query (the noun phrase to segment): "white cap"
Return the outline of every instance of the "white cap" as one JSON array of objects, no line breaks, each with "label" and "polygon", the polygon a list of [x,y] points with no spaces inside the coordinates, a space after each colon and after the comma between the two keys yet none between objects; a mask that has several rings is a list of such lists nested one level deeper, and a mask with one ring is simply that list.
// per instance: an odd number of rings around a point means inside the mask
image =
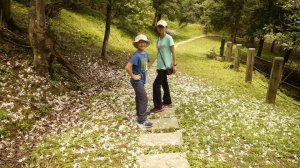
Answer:
[{"label": "white cap", "polygon": [[137,36],[136,36],[134,41],[133,44],[136,48],[137,47],[136,44],[138,42],[142,40],[143,41],[145,41],[149,44],[146,46],[149,46],[150,42],[147,37],[148,36],[146,36],[142,34],[141,34]]},{"label": "white cap", "polygon": [[156,25],[156,26],[160,26],[160,25],[164,27],[167,27],[167,22],[163,20],[159,20]]},{"label": "white cap", "polygon": [[148,37],[142,34],[141,34],[135,37],[135,42],[134,40],[135,43],[140,41],[140,40],[144,41],[149,42],[148,38],[146,38]]}]

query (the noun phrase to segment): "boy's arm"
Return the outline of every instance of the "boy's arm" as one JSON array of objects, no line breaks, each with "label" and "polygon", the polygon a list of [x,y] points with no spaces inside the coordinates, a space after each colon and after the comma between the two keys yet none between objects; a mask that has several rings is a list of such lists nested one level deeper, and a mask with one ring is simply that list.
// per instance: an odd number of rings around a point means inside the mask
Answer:
[{"label": "boy's arm", "polygon": [[135,80],[139,80],[141,77],[142,76],[133,74],[132,69],[133,64],[129,62],[128,62],[126,66],[125,65],[125,69],[129,75],[130,77],[131,75],[131,78]]}]

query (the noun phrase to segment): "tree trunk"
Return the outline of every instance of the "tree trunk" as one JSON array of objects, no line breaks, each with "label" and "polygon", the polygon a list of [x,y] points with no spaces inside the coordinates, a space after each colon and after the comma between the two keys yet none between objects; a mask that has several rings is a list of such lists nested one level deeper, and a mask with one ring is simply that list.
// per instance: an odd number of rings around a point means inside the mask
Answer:
[{"label": "tree trunk", "polygon": [[284,66],[288,61],[292,52],[292,49],[284,49],[283,53],[284,61]]},{"label": "tree trunk", "polygon": [[274,51],[274,49],[276,40],[273,40],[272,45],[270,51],[272,54]]},{"label": "tree trunk", "polygon": [[12,22],[11,9],[11,0],[0,0],[0,11],[1,21],[1,25],[5,26],[3,27],[8,27],[11,23]]},{"label": "tree trunk", "polygon": [[102,47],[102,51],[101,55],[102,57],[106,57],[107,53],[108,40],[109,40],[110,33],[110,29],[112,17],[112,0],[109,0],[107,4],[106,13],[106,26],[104,38]]},{"label": "tree trunk", "polygon": [[70,6],[73,2],[73,0],[62,0],[63,4],[67,5],[65,6]]},{"label": "tree trunk", "polygon": [[255,48],[255,37],[253,36],[251,36],[248,40],[247,48]]},{"label": "tree trunk", "polygon": [[155,27],[158,20],[157,21],[157,16],[158,14],[156,9],[155,11],[155,15],[153,21],[152,26]]},{"label": "tree trunk", "polygon": [[262,52],[264,44],[264,40],[266,39],[263,38],[261,39],[260,39],[259,43],[259,47],[257,53],[257,57],[261,57]]},{"label": "tree trunk", "polygon": [[157,15],[157,21],[161,20],[162,19],[162,15],[163,14],[159,13]]},{"label": "tree trunk", "polygon": [[236,43],[236,38],[239,27],[240,20],[241,14],[239,13],[235,16],[234,23],[234,24],[231,31],[231,41],[233,41],[233,43]]},{"label": "tree trunk", "polygon": [[34,59],[33,60],[33,65],[38,72],[43,75],[48,74],[49,62],[49,57],[50,57],[53,45],[51,38],[49,37],[48,30],[49,30],[46,23],[45,11],[44,2],[43,0],[30,0],[29,15],[29,38],[31,46],[33,50]]}]

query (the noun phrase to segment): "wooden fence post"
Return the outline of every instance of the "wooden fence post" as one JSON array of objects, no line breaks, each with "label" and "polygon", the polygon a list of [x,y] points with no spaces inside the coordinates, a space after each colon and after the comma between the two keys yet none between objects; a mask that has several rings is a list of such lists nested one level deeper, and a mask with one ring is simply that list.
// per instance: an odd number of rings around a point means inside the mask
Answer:
[{"label": "wooden fence post", "polygon": [[238,72],[239,71],[241,56],[241,50],[242,44],[237,44],[236,47],[236,55],[235,59],[234,70]]},{"label": "wooden fence post", "polygon": [[274,59],[271,73],[269,81],[269,85],[266,98],[266,102],[269,103],[273,104],[275,103],[276,95],[281,79],[282,75],[282,70],[284,59],[283,57],[275,57],[275,59]]},{"label": "wooden fence post", "polygon": [[230,41],[228,41],[227,44],[225,55],[226,56],[225,61],[231,61],[232,49],[232,42]]},{"label": "wooden fence post", "polygon": [[254,63],[255,52],[255,48],[249,48],[247,57],[247,61],[246,74],[245,81],[250,83],[252,82],[252,78]]},{"label": "wooden fence post", "polygon": [[225,39],[222,39],[221,42],[220,53],[220,57],[223,57],[224,55],[225,41]]}]

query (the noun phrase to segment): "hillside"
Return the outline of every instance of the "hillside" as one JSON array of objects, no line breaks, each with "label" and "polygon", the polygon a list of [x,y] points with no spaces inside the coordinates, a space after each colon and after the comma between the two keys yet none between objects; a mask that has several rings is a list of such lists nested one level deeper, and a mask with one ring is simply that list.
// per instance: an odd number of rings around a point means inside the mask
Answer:
[{"label": "hillside", "polygon": [[[41,139],[48,134],[61,132],[64,126],[71,126],[77,123],[79,113],[89,108],[89,102],[97,95],[118,87],[123,84],[120,79],[128,77],[123,70],[125,64],[128,60],[135,49],[132,44],[135,35],[132,35],[121,29],[117,25],[113,24],[111,28],[111,33],[109,41],[108,57],[101,58],[100,53],[103,40],[105,25],[105,19],[102,13],[87,8],[79,10],[62,9],[57,17],[51,18],[49,21],[53,35],[56,40],[56,44],[55,48],[85,79],[84,81],[77,78],[64,67],[55,60],[53,65],[54,75],[50,78],[39,76],[32,67],[32,62],[33,58],[31,50],[27,47],[23,47],[12,42],[7,39],[0,38],[0,69],[1,73],[0,78],[1,85],[0,92],[0,135],[1,143],[0,154],[1,162],[6,164],[15,166],[19,164],[19,160],[28,155],[28,151],[22,149],[25,144],[35,145]],[[16,24],[24,30],[15,33],[18,36],[28,41],[27,33],[28,23],[27,19],[28,13],[28,9],[23,5],[13,1],[12,13]],[[201,34],[200,26],[196,25],[190,25],[182,28],[175,23],[169,23],[176,40],[180,40],[189,38],[196,34]],[[151,27],[141,31],[150,38],[152,44],[155,43],[156,34]],[[155,59],[155,45],[151,45],[148,49],[152,63]],[[191,29],[194,31],[184,32]]]},{"label": "hillside", "polygon": [[[195,24],[189,24],[185,26],[179,26],[177,22],[168,21],[169,32],[175,39],[177,55],[178,72],[168,78],[174,105],[174,116],[178,121],[178,128],[155,130],[142,130],[135,124],[135,108],[134,91],[129,82],[129,78],[124,69],[125,64],[131,56],[135,49],[132,44],[135,35],[121,28],[117,21],[113,20],[109,42],[108,55],[105,59],[100,56],[105,28],[105,20],[103,12],[83,7],[79,9],[62,8],[57,16],[49,19],[52,34],[56,41],[55,49],[69,62],[84,79],[79,79],[55,59],[53,65],[54,75],[43,77],[36,73],[32,65],[32,52],[30,48],[16,44],[7,39],[0,38],[0,163],[1,167],[138,167],[137,162],[139,155],[184,152],[190,167],[300,167],[300,133],[300,107],[299,103],[279,90],[275,105],[265,104],[265,97],[268,80],[261,74],[254,70],[252,85],[244,82],[245,66],[241,64],[241,72],[235,72],[230,67],[231,63],[214,60],[206,58],[207,51],[213,49],[218,53],[220,44],[220,37],[205,37],[202,26]],[[144,133],[171,133],[176,131],[182,135],[182,145],[154,146],[143,146],[139,144],[139,137]],[[139,31],[149,37],[151,44],[147,50],[152,58],[149,67],[149,82],[145,85],[149,100],[148,109],[152,108],[152,83],[156,74],[155,64],[156,52],[155,46],[157,33],[149,26]],[[27,29],[28,8],[23,5],[13,1],[13,15],[17,24],[23,29]],[[26,31],[15,31],[17,36],[28,40]],[[161,119],[160,114],[151,114],[152,119]],[[264,51],[270,58],[276,56]],[[185,41],[201,35],[198,39]]]}]

